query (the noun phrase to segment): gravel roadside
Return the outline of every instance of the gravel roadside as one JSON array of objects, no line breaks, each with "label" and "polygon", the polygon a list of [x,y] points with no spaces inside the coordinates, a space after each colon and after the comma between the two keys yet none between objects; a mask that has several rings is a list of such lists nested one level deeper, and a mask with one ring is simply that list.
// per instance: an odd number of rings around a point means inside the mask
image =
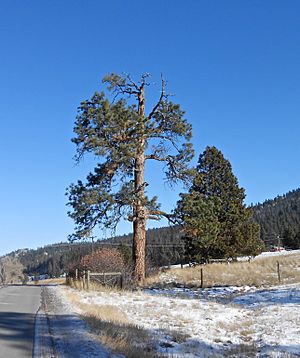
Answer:
[{"label": "gravel roadside", "polygon": [[[55,286],[46,286],[42,288],[42,304],[41,309],[37,316],[37,326],[39,331],[36,339],[37,345],[45,348],[39,350],[49,353],[38,353],[35,357],[41,358],[45,356],[49,357],[72,358],[95,357],[107,358],[113,356],[111,353],[98,343],[91,333],[87,325],[78,315],[71,311],[69,306],[59,297],[58,292]],[[38,340],[41,336],[45,337],[43,342]],[[53,348],[50,354],[49,345]],[[46,327],[45,322],[47,322],[47,328]],[[47,329],[49,333],[47,335]]]}]

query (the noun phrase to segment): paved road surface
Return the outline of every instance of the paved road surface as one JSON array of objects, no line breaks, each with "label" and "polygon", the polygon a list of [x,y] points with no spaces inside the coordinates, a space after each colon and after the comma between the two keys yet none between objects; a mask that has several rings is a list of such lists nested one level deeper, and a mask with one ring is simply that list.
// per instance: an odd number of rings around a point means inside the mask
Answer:
[{"label": "paved road surface", "polygon": [[40,305],[41,297],[41,288],[34,286],[8,286],[0,289],[0,358],[23,358],[32,357],[34,332],[34,327],[35,315]]}]

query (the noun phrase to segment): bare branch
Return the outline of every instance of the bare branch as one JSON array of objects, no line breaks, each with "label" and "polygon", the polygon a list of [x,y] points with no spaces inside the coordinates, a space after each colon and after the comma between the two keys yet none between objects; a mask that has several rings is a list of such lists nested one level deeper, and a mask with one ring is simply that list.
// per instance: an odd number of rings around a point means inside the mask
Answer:
[{"label": "bare branch", "polygon": [[162,217],[166,218],[169,222],[170,223],[175,224],[176,222],[173,214],[169,214],[163,211],[159,210],[154,210],[156,211],[148,211],[147,215],[148,219],[159,220],[160,220],[160,217]]},{"label": "bare branch", "polygon": [[132,87],[133,87],[137,90],[135,91],[140,91],[140,87],[134,82],[129,74],[126,74],[126,76]]},{"label": "bare branch", "polygon": [[162,135],[158,134],[154,135],[152,135],[152,138],[158,138],[166,140],[170,142],[171,142],[171,143],[175,149],[179,152],[180,149],[178,147],[174,139],[169,136]]},{"label": "bare branch", "polygon": [[150,73],[145,72],[147,73],[142,74],[141,79],[141,83],[140,81],[141,85],[140,88],[145,87],[143,86],[148,86],[151,85],[147,82],[146,81],[147,78],[151,77]]},{"label": "bare branch", "polygon": [[166,157],[160,157],[154,154],[149,154],[151,155],[146,155],[145,158],[145,160],[149,160],[150,159],[163,162],[166,161]]},{"label": "bare branch", "polygon": [[149,215],[148,214],[147,219],[152,220],[160,221],[162,219],[158,216],[155,216]]},{"label": "bare branch", "polygon": [[164,98],[166,97],[165,92],[165,82],[162,75],[161,74],[161,79],[162,85],[161,83],[162,90],[161,88],[161,93],[160,97],[158,101],[148,116],[147,119],[150,120],[156,112],[160,105],[163,99]]}]

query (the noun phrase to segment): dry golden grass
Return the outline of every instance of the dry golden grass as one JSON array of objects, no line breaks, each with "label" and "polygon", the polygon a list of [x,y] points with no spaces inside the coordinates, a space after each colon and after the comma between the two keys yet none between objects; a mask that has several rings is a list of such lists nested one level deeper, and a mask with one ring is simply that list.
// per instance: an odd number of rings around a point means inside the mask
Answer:
[{"label": "dry golden grass", "polygon": [[64,278],[49,278],[51,279],[38,280],[34,281],[30,281],[26,284],[30,284],[41,285],[39,284],[45,285],[49,284],[50,285],[54,284],[63,285],[66,283],[66,279]]},{"label": "dry golden grass", "polygon": [[104,305],[82,304],[76,292],[67,291],[67,298],[80,309],[82,318],[88,323],[93,332],[97,334],[97,336],[102,344],[117,353],[119,353],[129,358],[148,358],[161,357],[154,352],[151,336],[147,331],[131,323],[127,317],[118,307],[111,305]]},{"label": "dry golden grass", "polygon": [[[94,292],[119,292],[122,290],[118,287],[114,287],[106,285],[103,285],[94,281],[90,281],[88,288],[88,290],[86,286],[85,289],[85,290],[91,291]],[[72,288],[80,291],[83,290],[84,290],[83,286],[83,282],[78,280],[69,280],[67,285]]]},{"label": "dry golden grass", "polygon": [[[300,282],[300,253],[286,255],[261,258],[253,260],[250,262],[235,262],[230,264],[222,263],[215,263],[194,267],[170,269],[166,274],[173,279],[175,284],[195,286],[199,286],[201,278],[201,268],[203,271],[203,279],[204,287],[210,287],[216,285],[234,285],[239,286],[248,285],[257,287]],[[147,278],[145,282],[146,286],[157,284],[164,284],[162,276],[160,274]],[[277,262],[279,262],[280,270],[281,282],[278,281],[277,266]]]}]

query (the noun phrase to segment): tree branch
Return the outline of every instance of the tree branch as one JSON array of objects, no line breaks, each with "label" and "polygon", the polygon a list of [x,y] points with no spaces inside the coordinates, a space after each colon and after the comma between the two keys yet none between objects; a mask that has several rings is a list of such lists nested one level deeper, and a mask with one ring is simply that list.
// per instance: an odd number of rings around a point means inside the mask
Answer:
[{"label": "tree branch", "polygon": [[145,160],[149,160],[150,159],[163,162],[166,161],[166,157],[160,157],[154,154],[149,154],[151,155],[145,155]]},{"label": "tree branch", "polygon": [[175,224],[176,224],[175,218],[173,214],[169,214],[163,211],[159,210],[155,210],[153,211],[148,211],[147,216],[150,219],[156,220],[160,220],[160,217],[163,217],[167,219],[170,223]]},{"label": "tree branch", "polygon": [[158,138],[169,141],[178,152],[179,152],[179,149],[176,143],[175,144],[175,140],[169,136],[158,134],[154,134],[156,135],[152,135],[151,138]]},{"label": "tree branch", "polygon": [[163,99],[164,98],[166,97],[165,92],[165,82],[162,76],[161,75],[162,86],[161,84],[162,88],[160,97],[158,101],[150,113],[147,118],[147,120],[150,120],[156,112],[160,105]]}]

